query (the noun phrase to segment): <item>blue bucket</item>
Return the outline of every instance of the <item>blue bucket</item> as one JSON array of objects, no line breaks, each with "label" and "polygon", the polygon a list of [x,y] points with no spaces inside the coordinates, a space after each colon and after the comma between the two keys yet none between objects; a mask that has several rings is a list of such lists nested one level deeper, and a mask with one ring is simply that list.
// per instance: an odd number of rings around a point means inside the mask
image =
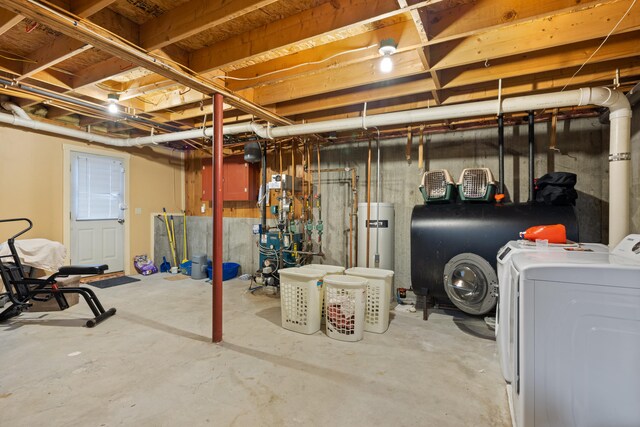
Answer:
[{"label": "blue bucket", "polygon": [[[231,262],[223,263],[223,281],[229,280],[237,277],[240,266],[239,264]],[[207,270],[208,278],[212,281],[212,271],[213,273],[212,267],[210,262]]]}]

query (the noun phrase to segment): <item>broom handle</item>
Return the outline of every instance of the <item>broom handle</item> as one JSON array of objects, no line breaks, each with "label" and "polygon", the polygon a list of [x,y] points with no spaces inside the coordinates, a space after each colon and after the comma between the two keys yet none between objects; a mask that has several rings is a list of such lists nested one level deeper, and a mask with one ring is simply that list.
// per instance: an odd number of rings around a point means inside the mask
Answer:
[{"label": "broom handle", "polygon": [[188,259],[187,252],[187,236],[186,215],[186,211],[183,211],[183,260],[185,263]]},{"label": "broom handle", "polygon": [[172,253],[173,259],[175,266],[179,266],[177,259],[177,254],[176,256],[177,248],[175,238],[175,225],[173,215],[170,216],[171,222],[171,226],[172,236],[171,234]]},{"label": "broom handle", "polygon": [[166,212],[166,208],[163,208],[163,214],[167,231],[169,242],[170,247],[172,255],[172,258],[174,262],[174,265],[177,266],[175,253],[174,248],[172,241],[172,237]]}]

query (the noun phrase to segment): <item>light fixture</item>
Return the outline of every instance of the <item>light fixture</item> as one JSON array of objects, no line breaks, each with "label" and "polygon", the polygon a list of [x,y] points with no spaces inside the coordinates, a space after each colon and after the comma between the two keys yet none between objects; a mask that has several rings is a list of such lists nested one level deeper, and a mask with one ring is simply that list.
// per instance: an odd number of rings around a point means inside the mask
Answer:
[{"label": "light fixture", "polygon": [[119,99],[119,95],[117,94],[111,93],[107,95],[108,106],[108,110],[111,114],[115,114],[118,113],[118,107],[117,103]]},{"label": "light fixture", "polygon": [[393,62],[391,56],[397,51],[397,47],[395,42],[393,38],[389,38],[387,39],[383,39],[380,43],[379,53],[383,56],[382,60],[380,62],[380,68],[381,72],[386,73],[390,73],[393,69]]}]

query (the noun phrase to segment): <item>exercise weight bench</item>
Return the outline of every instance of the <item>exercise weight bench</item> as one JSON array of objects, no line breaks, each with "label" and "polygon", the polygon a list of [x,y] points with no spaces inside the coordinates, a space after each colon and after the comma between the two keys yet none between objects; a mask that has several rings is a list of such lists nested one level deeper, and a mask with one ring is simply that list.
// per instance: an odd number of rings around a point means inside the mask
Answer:
[{"label": "exercise weight bench", "polygon": [[62,311],[70,307],[64,294],[78,294],[82,296],[95,316],[86,322],[86,326],[91,328],[115,314],[116,308],[105,310],[93,290],[81,287],[59,287],[56,278],[74,275],[97,275],[102,274],[108,269],[108,265],[93,265],[63,266],[54,274],[46,278],[31,278],[27,277],[15,246],[15,239],[32,228],[32,223],[28,218],[0,219],[0,223],[25,221],[29,226],[7,240],[7,244],[11,255],[0,256],[0,277],[4,283],[6,290],[6,294],[0,296],[8,298],[9,306],[0,313],[0,323],[29,310],[32,305],[31,301],[48,301],[54,298]]}]

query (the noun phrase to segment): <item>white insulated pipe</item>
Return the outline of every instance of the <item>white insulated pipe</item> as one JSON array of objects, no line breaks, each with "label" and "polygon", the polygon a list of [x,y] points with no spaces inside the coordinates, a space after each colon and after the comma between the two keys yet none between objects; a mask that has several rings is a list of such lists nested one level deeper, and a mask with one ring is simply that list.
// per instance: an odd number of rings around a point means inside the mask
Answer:
[{"label": "white insulated pipe", "polygon": [[[609,244],[614,246],[629,233],[630,215],[630,165],[631,159],[630,128],[631,108],[628,100],[622,93],[606,88],[582,88],[577,90],[537,95],[533,95],[447,106],[441,106],[424,109],[310,123],[270,127],[251,122],[233,125],[224,126],[223,133],[228,135],[253,132],[264,138],[270,139],[336,131],[354,130],[363,128],[428,122],[441,120],[494,115],[496,111],[507,113],[544,109],[589,105],[598,105],[610,108],[610,146],[609,215],[610,219],[609,232]],[[11,115],[0,113],[0,123],[43,131],[113,146],[124,147],[147,145],[196,138],[213,136],[213,128],[198,129],[136,138],[117,138],[93,134]]]},{"label": "white insulated pipe", "polygon": [[[213,136],[213,128],[195,129],[186,131],[132,138],[120,138],[103,135],[93,134],[89,132],[78,130],[20,117],[8,114],[0,113],[0,123],[3,123],[19,127],[31,129],[84,140],[90,142],[95,142],[111,146],[122,147],[142,146],[182,140],[200,138],[204,136],[209,137]],[[244,123],[235,125],[225,126],[224,130],[232,134],[252,132],[252,128],[251,123]]]},{"label": "white insulated pipe", "polygon": [[0,106],[6,110],[11,111],[14,115],[19,117],[25,120],[32,120],[31,118],[22,108],[12,102],[4,101],[0,103]]}]

